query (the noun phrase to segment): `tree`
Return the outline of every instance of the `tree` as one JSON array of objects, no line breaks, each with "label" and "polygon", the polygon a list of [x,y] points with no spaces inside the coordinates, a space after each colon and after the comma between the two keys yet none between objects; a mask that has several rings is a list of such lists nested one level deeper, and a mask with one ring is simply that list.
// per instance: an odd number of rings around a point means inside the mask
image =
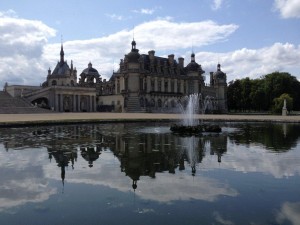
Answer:
[{"label": "tree", "polygon": [[282,94],[285,93],[289,94],[292,98],[296,100],[296,107],[295,107],[298,111],[300,108],[300,92],[299,94],[300,82],[295,78],[297,77],[292,76],[288,73],[284,72],[274,72],[270,74],[269,74],[264,77],[265,83],[265,89],[267,100],[266,104],[267,104],[269,109],[272,107],[273,103],[273,99],[276,98]]},{"label": "tree", "polygon": [[245,110],[250,110],[252,108],[251,105],[250,92],[251,94],[251,82],[249,78],[250,77],[247,77],[241,80],[242,93],[241,91],[241,99],[242,109]]},{"label": "tree", "polygon": [[273,103],[274,101],[274,105],[272,111],[275,113],[281,113],[282,111],[283,106],[284,104],[284,100],[286,100],[286,106],[288,111],[292,110],[293,108],[293,98],[290,97],[289,94],[285,93],[281,95],[279,96],[281,97],[275,98],[274,97]]},{"label": "tree", "polygon": [[266,98],[264,88],[264,84],[262,80],[260,79],[256,79],[251,81],[251,89],[250,96],[251,104],[251,108],[256,111],[264,111],[269,109],[267,107],[266,109],[265,98]]},{"label": "tree", "polygon": [[[228,109],[237,111],[248,110],[262,111],[273,110],[277,111],[281,109],[279,105],[275,105],[275,98],[279,98],[283,93],[288,94],[289,97],[293,99],[293,110],[300,110],[300,83],[296,77],[292,76],[288,73],[284,72],[274,72],[261,77],[262,78],[252,80],[247,77],[240,80],[236,80],[229,83],[227,96],[228,102]],[[276,104],[280,104],[277,101]],[[278,109],[275,110],[276,106]]]},{"label": "tree", "polygon": [[240,110],[241,108],[241,98],[240,98],[242,90],[241,84],[240,80],[236,80],[232,82],[231,82],[228,87],[227,91],[228,109],[231,110]]}]

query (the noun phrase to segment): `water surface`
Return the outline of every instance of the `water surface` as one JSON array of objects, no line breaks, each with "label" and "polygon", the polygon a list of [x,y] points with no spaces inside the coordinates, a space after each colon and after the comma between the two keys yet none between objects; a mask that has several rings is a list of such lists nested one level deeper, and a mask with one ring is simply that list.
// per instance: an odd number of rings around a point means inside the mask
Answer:
[{"label": "water surface", "polygon": [[214,224],[300,224],[300,140],[300,124],[271,123],[221,123],[222,134],[204,134],[199,136],[181,137],[174,135],[169,131],[169,123],[144,123],[87,124],[83,125],[49,126],[0,129],[0,224]]}]

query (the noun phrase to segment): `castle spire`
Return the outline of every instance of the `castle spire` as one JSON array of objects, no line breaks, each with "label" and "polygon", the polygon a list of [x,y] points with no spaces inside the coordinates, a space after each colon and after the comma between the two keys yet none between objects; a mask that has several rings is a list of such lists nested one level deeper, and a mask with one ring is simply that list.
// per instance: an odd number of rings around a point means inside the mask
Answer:
[{"label": "castle spire", "polygon": [[134,27],[133,29],[133,39],[131,43],[132,47],[132,51],[134,49],[136,49],[136,43],[134,37]]},{"label": "castle spire", "polygon": [[64,55],[63,44],[61,44],[60,58],[60,63],[64,63]]},{"label": "castle spire", "polygon": [[133,40],[131,44],[132,46],[132,50],[136,49],[136,43],[134,39]]},{"label": "castle spire", "polygon": [[193,51],[192,50],[191,58],[191,62],[195,62],[195,55]]},{"label": "castle spire", "polygon": [[191,62],[195,62],[195,55],[194,51],[193,42],[191,47],[192,49],[191,58]]},{"label": "castle spire", "polygon": [[63,64],[64,62],[64,56],[63,43],[62,36],[61,39],[61,45],[60,58],[60,63]]}]

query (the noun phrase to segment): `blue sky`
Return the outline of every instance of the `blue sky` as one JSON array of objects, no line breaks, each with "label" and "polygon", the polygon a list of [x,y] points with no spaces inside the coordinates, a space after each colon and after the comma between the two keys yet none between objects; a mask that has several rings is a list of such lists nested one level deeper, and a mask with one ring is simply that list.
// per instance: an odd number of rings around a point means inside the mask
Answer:
[{"label": "blue sky", "polygon": [[246,77],[257,78],[265,74],[276,71],[289,72],[300,80],[300,0],[197,0],[175,1],[114,0],[106,1],[88,0],[84,1],[16,0],[2,0],[0,4],[0,87],[6,82],[10,84],[30,84],[37,85],[45,81],[48,68],[54,69],[59,56],[61,36],[63,36],[65,58],[68,62],[73,61],[79,75],[90,61],[104,78],[109,78],[113,70],[117,70],[120,59],[130,51],[133,34],[141,53],[147,54],[149,50],[155,50],[157,56],[166,56],[170,54],[175,54],[175,58],[185,57],[185,64],[189,63],[191,51],[195,52],[197,61],[208,75],[210,71],[214,71],[218,62],[222,64],[222,70],[228,74],[228,81]]}]

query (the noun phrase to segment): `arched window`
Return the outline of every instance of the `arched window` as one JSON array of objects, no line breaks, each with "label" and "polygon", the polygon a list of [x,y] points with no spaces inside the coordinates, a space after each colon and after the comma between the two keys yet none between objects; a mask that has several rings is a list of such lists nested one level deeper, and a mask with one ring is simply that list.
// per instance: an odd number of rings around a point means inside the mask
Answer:
[{"label": "arched window", "polygon": [[57,81],[55,80],[52,81],[52,86],[56,86],[57,85]]}]

